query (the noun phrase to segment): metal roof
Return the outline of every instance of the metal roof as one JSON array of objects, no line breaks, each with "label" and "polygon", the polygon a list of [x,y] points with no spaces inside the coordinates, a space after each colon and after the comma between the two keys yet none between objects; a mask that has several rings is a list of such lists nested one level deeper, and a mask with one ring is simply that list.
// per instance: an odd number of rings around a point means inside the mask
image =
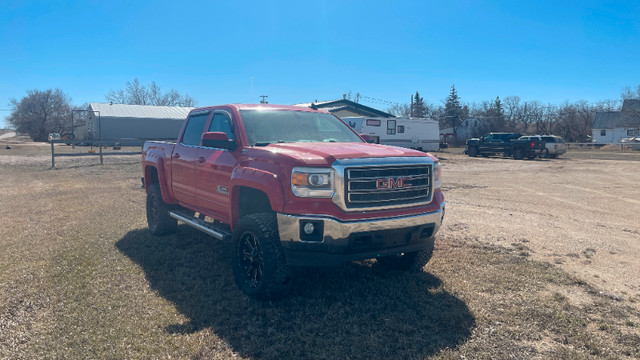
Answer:
[{"label": "metal roof", "polygon": [[177,119],[184,120],[190,111],[194,109],[194,107],[161,106],[141,105],[113,104],[107,103],[90,103],[88,110],[99,111],[100,117],[129,118],[162,119]]},{"label": "metal roof", "polygon": [[608,112],[596,112],[594,119],[592,129],[612,129],[617,128],[636,127],[640,126],[640,117],[631,111],[612,111]]},{"label": "metal roof", "polygon": [[319,102],[295,104],[293,106],[309,107],[326,110],[330,112],[334,112],[342,110],[347,110],[360,115],[376,117],[385,117],[389,118],[394,117],[393,115],[358,103],[345,99],[338,99],[340,100],[323,101]]}]

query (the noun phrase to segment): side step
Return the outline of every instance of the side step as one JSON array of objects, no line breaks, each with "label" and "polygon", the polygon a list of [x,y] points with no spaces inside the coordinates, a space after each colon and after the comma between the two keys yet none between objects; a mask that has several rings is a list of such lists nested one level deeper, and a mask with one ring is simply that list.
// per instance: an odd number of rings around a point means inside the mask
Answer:
[{"label": "side step", "polygon": [[205,221],[199,218],[195,217],[187,212],[183,212],[180,210],[169,211],[170,216],[184,223],[220,240],[226,241],[231,239],[232,234],[228,230]]}]

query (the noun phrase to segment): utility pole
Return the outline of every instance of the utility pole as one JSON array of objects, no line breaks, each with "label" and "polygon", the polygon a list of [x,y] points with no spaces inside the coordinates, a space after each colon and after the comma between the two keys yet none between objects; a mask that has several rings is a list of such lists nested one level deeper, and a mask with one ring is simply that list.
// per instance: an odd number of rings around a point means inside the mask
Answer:
[{"label": "utility pole", "polygon": [[262,104],[268,104],[268,101],[265,99],[269,97],[266,95],[261,95],[259,96],[263,99],[259,102]]}]

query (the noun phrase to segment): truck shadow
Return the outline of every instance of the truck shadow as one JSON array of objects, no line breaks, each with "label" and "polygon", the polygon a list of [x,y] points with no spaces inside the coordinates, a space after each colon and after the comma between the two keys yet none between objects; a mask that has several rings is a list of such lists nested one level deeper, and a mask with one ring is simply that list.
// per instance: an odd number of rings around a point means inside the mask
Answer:
[{"label": "truck shadow", "polygon": [[[167,326],[165,330],[171,334],[190,334],[208,328],[235,351],[247,357],[269,358],[422,358],[459,345],[469,339],[475,320],[464,302],[445,290],[440,279],[426,272],[415,274],[396,271],[382,271],[374,261],[348,264],[333,268],[313,268],[295,269],[294,290],[290,296],[277,302],[262,302],[245,297],[235,286],[229,263],[231,246],[211,238],[185,226],[180,226],[177,234],[160,237],[151,236],[146,230],[131,231],[115,244],[117,249],[141,266],[152,289],[172,303],[190,321]],[[204,357],[213,356],[221,347],[210,341],[216,348],[200,350]]]}]

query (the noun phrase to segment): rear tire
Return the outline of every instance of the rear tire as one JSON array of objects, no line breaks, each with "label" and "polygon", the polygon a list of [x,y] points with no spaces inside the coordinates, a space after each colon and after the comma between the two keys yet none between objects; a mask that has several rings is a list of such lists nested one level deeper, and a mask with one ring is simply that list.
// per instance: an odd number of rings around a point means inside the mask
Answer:
[{"label": "rear tire", "polygon": [[428,263],[432,256],[433,252],[433,246],[416,252],[413,252],[377,258],[378,263],[384,268],[388,270],[401,270],[413,272],[420,272],[423,268]]},{"label": "rear tire", "polygon": [[548,159],[549,158],[551,157],[548,149],[545,149],[544,157]]},{"label": "rear tire", "polygon": [[471,157],[476,157],[478,154],[478,148],[474,147],[469,147],[468,151],[468,155]]},{"label": "rear tire", "polygon": [[514,159],[518,160],[522,160],[524,157],[524,152],[523,150],[518,148],[514,150],[513,155]]},{"label": "rear tire", "polygon": [[232,264],[233,271],[236,283],[240,290],[248,296],[263,300],[275,300],[287,295],[291,289],[291,270],[286,264],[284,252],[282,248],[277,230],[277,225],[275,214],[271,213],[250,214],[240,219],[233,233],[233,240],[234,246]]},{"label": "rear tire", "polygon": [[149,231],[154,235],[161,235],[176,232],[177,228],[177,220],[169,216],[170,206],[163,201],[160,187],[158,183],[154,183],[149,186],[147,191],[146,208],[146,212]]}]

